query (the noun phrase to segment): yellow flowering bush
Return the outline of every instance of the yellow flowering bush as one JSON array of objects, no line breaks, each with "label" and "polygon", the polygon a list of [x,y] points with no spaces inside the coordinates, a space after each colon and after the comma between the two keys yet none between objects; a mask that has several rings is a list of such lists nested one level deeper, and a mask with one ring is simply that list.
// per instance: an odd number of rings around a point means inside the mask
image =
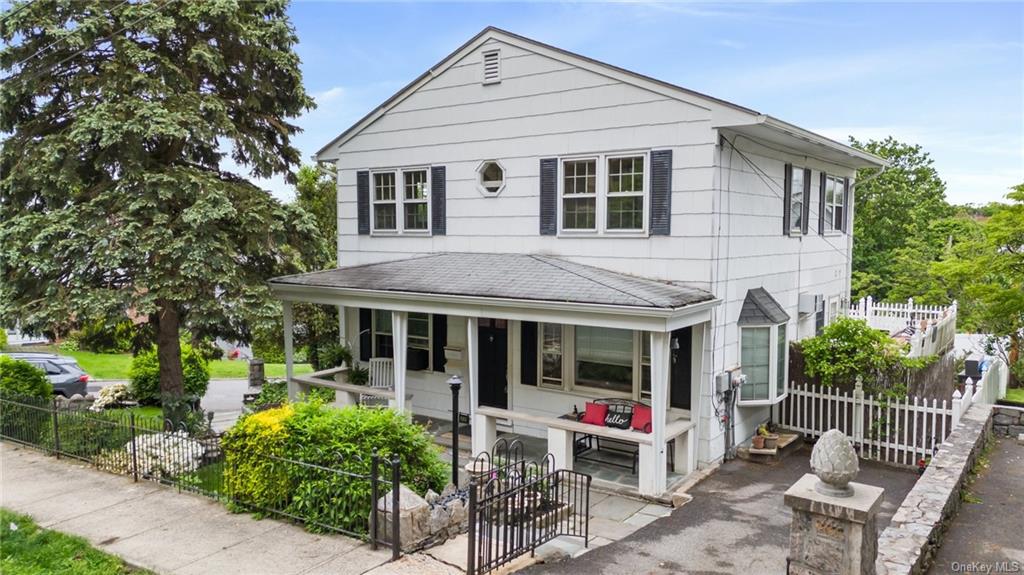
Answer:
[{"label": "yellow flowering bush", "polygon": [[259,507],[273,507],[282,505],[290,490],[286,467],[271,458],[285,456],[285,448],[288,435],[284,422],[295,413],[290,403],[280,407],[259,412],[246,416],[224,434],[221,445],[225,455],[224,483],[228,493],[238,502]]}]

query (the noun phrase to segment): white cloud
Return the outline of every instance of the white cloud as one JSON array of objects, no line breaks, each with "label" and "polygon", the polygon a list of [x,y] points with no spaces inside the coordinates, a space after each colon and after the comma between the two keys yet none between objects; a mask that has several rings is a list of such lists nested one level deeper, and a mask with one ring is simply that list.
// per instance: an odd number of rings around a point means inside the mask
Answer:
[{"label": "white cloud", "polygon": [[345,96],[347,91],[342,86],[336,86],[324,91],[313,93],[313,97],[318,105],[324,105],[338,100]]}]

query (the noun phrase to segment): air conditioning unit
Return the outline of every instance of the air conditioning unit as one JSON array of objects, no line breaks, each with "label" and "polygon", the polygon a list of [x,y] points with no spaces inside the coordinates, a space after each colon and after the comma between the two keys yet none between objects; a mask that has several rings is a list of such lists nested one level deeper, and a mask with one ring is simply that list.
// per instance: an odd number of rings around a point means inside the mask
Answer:
[{"label": "air conditioning unit", "polygon": [[798,312],[802,315],[813,314],[823,309],[824,299],[823,294],[801,293],[799,295],[798,306]]}]

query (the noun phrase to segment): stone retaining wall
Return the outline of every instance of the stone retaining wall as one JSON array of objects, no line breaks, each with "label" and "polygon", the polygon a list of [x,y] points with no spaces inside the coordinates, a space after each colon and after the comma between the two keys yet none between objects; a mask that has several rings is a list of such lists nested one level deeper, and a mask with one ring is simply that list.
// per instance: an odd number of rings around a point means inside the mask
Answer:
[{"label": "stone retaining wall", "polygon": [[999,405],[993,406],[993,434],[1002,436],[1016,437],[1024,433],[1024,408]]},{"label": "stone retaining wall", "polygon": [[908,494],[879,539],[876,567],[878,575],[893,575],[918,574],[926,571],[935,549],[940,545],[946,523],[959,509],[961,488],[992,431],[994,410],[992,405],[976,404],[971,406],[963,416],[960,424],[940,446],[925,472]]}]

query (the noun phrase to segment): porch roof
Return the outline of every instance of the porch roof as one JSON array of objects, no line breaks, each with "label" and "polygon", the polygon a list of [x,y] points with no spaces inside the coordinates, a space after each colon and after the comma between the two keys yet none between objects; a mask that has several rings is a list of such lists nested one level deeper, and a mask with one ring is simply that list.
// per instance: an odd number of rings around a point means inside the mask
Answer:
[{"label": "porch roof", "polygon": [[674,283],[633,276],[550,256],[523,254],[467,253],[440,253],[398,260],[274,278],[270,280],[270,287],[280,292],[295,287],[439,295],[463,296],[502,300],[518,300],[599,305],[654,310],[671,310],[714,300],[713,294],[707,291]]}]

